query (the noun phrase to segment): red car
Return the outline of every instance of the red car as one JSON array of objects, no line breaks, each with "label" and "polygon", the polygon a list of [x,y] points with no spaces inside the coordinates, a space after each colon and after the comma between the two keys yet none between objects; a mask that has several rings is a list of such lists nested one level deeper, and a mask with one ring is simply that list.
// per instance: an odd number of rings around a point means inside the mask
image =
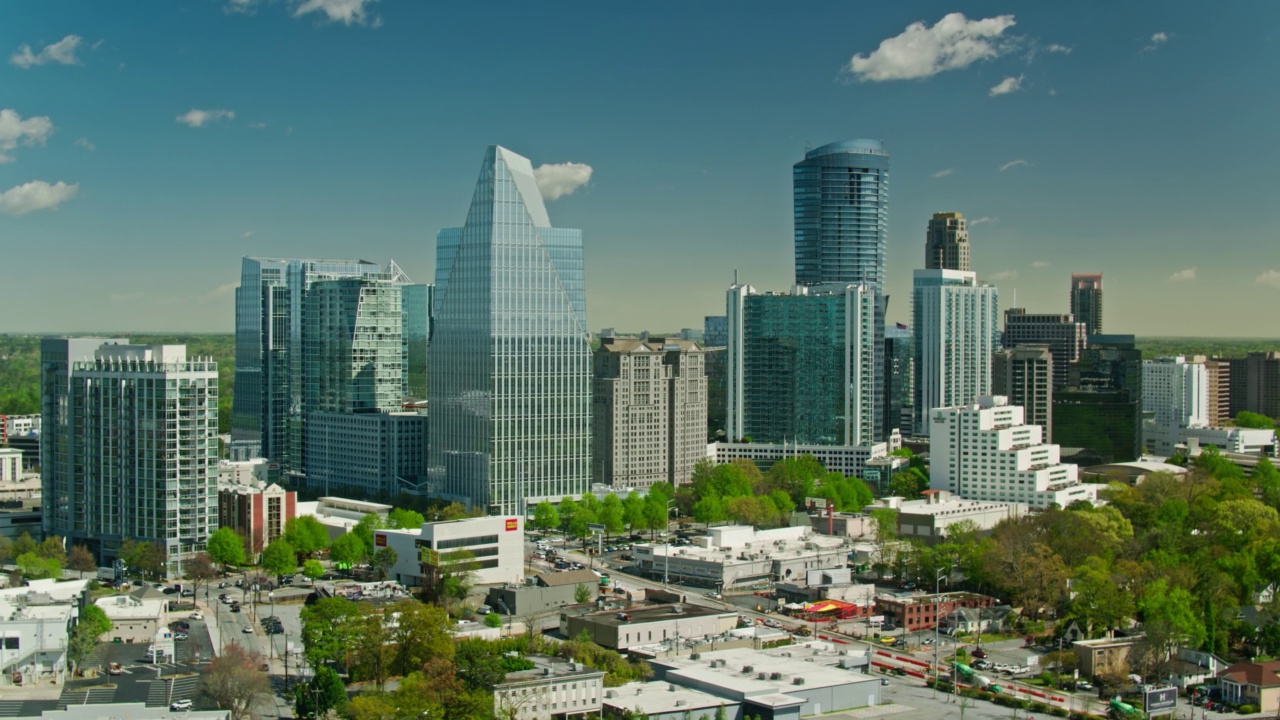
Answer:
[{"label": "red car", "polygon": [[984,659],[988,657],[988,655],[985,651],[980,648],[975,648],[970,654],[974,657]]}]

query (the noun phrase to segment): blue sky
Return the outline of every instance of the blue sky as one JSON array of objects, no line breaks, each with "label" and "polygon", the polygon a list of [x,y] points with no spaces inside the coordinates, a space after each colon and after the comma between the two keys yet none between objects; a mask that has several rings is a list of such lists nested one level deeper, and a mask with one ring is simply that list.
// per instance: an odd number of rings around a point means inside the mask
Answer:
[{"label": "blue sky", "polygon": [[1154,335],[1280,336],[1280,141],[1277,137],[1280,3],[1199,4],[1183,2],[1069,3],[648,3],[429,3],[416,0],[156,0],[130,3],[12,0],[0,15],[0,304],[0,331],[229,331],[241,255],[394,258],[415,280],[431,279],[436,230],[462,223],[486,144],[502,144],[542,165],[583,164],[592,170],[566,165],[557,176],[562,197],[547,203],[553,224],[585,230],[590,327],[666,330],[701,325],[703,315],[723,313],[725,288],[734,274],[762,289],[785,289],[793,279],[790,169],[807,147],[854,137],[882,138],[892,154],[888,281],[891,320],[910,321],[910,271],[922,265],[924,228],[932,211],[961,211],[971,220],[974,270],[1000,285],[1003,305],[1064,312],[1070,272],[1105,272],[1107,330]]}]

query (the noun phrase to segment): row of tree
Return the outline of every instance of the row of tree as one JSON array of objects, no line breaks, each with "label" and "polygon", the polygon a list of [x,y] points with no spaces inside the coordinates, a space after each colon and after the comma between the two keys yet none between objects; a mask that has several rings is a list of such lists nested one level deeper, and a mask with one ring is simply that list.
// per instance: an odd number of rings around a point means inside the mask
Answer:
[{"label": "row of tree", "polygon": [[625,532],[654,531],[665,529],[669,520],[668,501],[674,499],[674,493],[669,485],[660,483],[651,487],[644,497],[633,491],[623,499],[611,494],[601,500],[590,494],[585,494],[580,501],[566,496],[558,505],[543,501],[536,506],[531,523],[535,528],[544,531],[559,529],[573,537],[584,537],[590,534],[590,524],[600,524],[608,535],[620,535]]},{"label": "row of tree", "polygon": [[64,539],[57,536],[50,536],[40,543],[36,543],[29,533],[24,533],[15,540],[0,536],[0,564],[15,564],[24,578],[30,579],[53,578],[61,578],[63,570],[67,568],[83,573],[96,571],[96,564],[92,554],[85,546],[73,545],[70,552],[66,552]]},{"label": "row of tree", "polygon": [[963,578],[975,589],[1003,596],[1032,619],[1051,615],[1076,622],[1092,636],[1106,635],[1141,624],[1146,637],[1143,651],[1133,654],[1135,669],[1144,675],[1163,671],[1172,649],[1180,644],[1224,655],[1251,653],[1280,654],[1280,604],[1265,605],[1261,629],[1237,619],[1240,607],[1255,605],[1255,592],[1280,583],[1280,472],[1264,457],[1250,476],[1211,449],[1192,461],[1185,476],[1153,473],[1137,486],[1113,482],[1101,494],[1108,504],[1097,508],[1085,502],[1004,521],[987,537],[968,524],[952,525],[944,542],[930,547],[886,542],[880,563],[886,571],[931,587],[939,576]]}]

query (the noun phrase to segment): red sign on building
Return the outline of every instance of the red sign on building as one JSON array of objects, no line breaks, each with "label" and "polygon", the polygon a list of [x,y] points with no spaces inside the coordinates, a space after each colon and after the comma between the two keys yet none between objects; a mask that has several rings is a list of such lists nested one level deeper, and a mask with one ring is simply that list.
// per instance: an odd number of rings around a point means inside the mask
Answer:
[{"label": "red sign on building", "polygon": [[518,530],[518,519],[514,518],[508,518],[505,522],[505,531],[514,531]]},{"label": "red sign on building", "polygon": [[375,534],[375,545],[378,547],[385,547],[387,544],[387,536],[383,534]]}]

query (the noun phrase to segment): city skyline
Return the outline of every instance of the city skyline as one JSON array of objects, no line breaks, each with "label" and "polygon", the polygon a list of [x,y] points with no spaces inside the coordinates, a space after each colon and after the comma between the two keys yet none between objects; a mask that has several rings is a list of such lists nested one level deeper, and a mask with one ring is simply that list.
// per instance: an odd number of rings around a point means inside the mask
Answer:
[{"label": "city skyline", "polygon": [[[128,15],[88,2],[28,6],[0,31],[6,97],[0,104],[0,224],[8,241],[0,281],[11,304],[40,292],[50,299],[6,316],[0,332],[169,331],[231,332],[237,261],[241,256],[394,258],[412,278],[432,276],[434,231],[454,224],[479,149],[500,142],[532,158],[557,219],[587,236],[588,328],[675,330],[717,313],[734,272],[755,287],[786,287],[792,276],[791,166],[811,147],[861,138],[880,138],[895,160],[885,267],[890,321],[909,322],[911,278],[932,212],[962,212],[969,221],[974,270],[1031,313],[1067,313],[1064,289],[1071,273],[1104,272],[1107,278],[1107,332],[1236,337],[1266,335],[1280,286],[1280,250],[1270,241],[1280,224],[1270,211],[1280,157],[1265,122],[1280,106],[1264,79],[1279,50],[1270,33],[1280,9],[1263,3],[1221,8],[1219,22],[1203,23],[1196,8],[1150,3],[1107,9],[1108,23],[1074,8],[926,3],[904,8],[814,7],[803,12],[760,5],[741,11],[660,6],[649,12],[539,12],[513,5],[496,9],[519,21],[497,31],[499,49],[539,36],[537,54],[498,49],[481,57],[465,51],[486,12],[467,8],[434,9],[397,1],[332,3],[209,2],[183,6],[154,2]],[[51,255],[74,258],[59,265],[61,291],[49,296],[38,268]],[[517,58],[525,62],[508,96],[486,95]],[[1201,138],[1213,151],[1193,153],[1202,183],[1188,183],[1186,158]],[[682,292],[651,293],[655,276]],[[891,53],[913,38],[918,55]],[[498,113],[505,103],[520,103],[523,113]]]}]

